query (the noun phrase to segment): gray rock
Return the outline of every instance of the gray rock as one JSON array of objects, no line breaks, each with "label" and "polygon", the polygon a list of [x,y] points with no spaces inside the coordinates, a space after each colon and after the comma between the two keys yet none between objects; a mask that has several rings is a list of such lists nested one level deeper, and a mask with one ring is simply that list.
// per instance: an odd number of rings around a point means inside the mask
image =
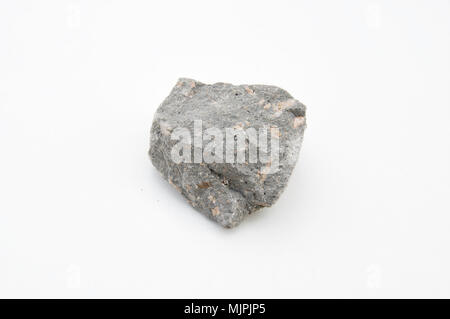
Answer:
[{"label": "gray rock", "polygon": [[[207,85],[194,80],[181,78],[168,96],[159,107],[155,115],[151,130],[151,144],[149,154],[153,164],[168,182],[174,186],[188,201],[193,207],[225,227],[235,227],[249,214],[261,208],[270,206],[275,203],[286,186],[297,160],[306,126],[305,119],[305,106],[293,98],[289,93],[275,86],[261,85],[242,85],[236,86],[225,83]],[[213,128],[223,131],[223,154],[220,146],[220,142],[217,134],[214,139],[194,132],[194,121],[201,124],[203,134]],[[238,147],[234,147],[235,142],[242,141],[238,132],[247,132],[244,136],[245,158],[238,160]],[[180,133],[182,128],[189,129],[191,142],[174,133]],[[261,140],[265,129],[269,138],[267,150]],[[226,128],[235,130],[236,136],[231,135],[231,143],[226,133]],[[257,150],[257,161],[250,158],[250,152]],[[258,133],[257,140],[251,137],[251,128]],[[206,154],[211,154],[216,161],[206,161]],[[206,152],[208,143],[214,147]],[[225,148],[230,142],[233,148]],[[227,150],[231,156],[227,158]],[[199,160],[203,154],[205,158]]]}]

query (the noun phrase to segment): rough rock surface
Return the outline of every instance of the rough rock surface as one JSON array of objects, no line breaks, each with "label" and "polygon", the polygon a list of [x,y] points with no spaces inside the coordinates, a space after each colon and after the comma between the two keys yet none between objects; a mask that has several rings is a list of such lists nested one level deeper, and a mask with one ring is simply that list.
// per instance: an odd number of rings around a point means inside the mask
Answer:
[{"label": "rough rock surface", "polygon": [[[296,100],[284,90],[274,86],[262,85],[234,85],[226,83],[218,83],[207,85],[191,79],[181,78],[168,96],[159,107],[155,115],[151,130],[151,144],[149,154],[153,164],[168,182],[174,186],[188,201],[192,206],[225,227],[235,227],[249,214],[261,208],[270,206],[275,203],[286,186],[297,160],[306,125],[305,118],[305,106]],[[171,139],[171,135],[178,126],[193,130],[194,120],[202,120],[202,131],[212,127],[221,129],[228,128],[269,128],[271,135],[276,134],[279,144],[279,169],[275,172],[270,171],[271,163],[249,162],[247,157],[245,163],[189,163],[183,162],[176,164],[171,156],[171,149],[179,141]],[[192,155],[196,151],[192,145]],[[252,142],[246,139],[247,146]],[[207,141],[202,141],[203,148]],[[279,128],[273,132],[272,128]]]}]

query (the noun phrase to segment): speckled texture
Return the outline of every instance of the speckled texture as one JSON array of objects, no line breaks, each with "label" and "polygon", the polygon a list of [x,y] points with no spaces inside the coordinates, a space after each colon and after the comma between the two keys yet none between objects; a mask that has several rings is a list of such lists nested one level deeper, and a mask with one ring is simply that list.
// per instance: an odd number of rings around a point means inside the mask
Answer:
[{"label": "speckled texture", "polygon": [[[182,78],[177,83],[169,95],[159,107],[154,117],[151,132],[151,144],[149,154],[153,164],[168,182],[174,186],[188,201],[193,207],[225,227],[235,227],[249,214],[263,207],[268,207],[275,203],[286,186],[297,160],[306,126],[305,115],[306,108],[283,89],[274,86],[262,85],[235,85],[224,83],[217,83],[209,85],[190,79]],[[213,127],[223,129],[229,127],[252,127],[256,129],[264,127],[277,127],[280,150],[279,161],[279,169],[276,173],[266,174],[268,165],[260,162],[239,164],[233,163],[176,163],[171,160],[171,150],[176,141],[171,140],[171,134],[176,127],[193,128],[194,120],[203,120],[203,130]]]}]

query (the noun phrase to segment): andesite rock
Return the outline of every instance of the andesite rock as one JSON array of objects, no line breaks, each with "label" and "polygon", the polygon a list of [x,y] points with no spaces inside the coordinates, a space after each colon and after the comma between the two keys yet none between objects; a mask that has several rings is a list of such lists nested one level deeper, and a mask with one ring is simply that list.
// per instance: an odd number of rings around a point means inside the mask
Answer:
[{"label": "andesite rock", "polygon": [[[267,85],[234,85],[226,83],[205,84],[191,79],[181,78],[157,110],[152,124],[150,149],[149,153],[152,163],[168,182],[174,186],[188,201],[193,207],[225,227],[235,227],[249,214],[275,203],[285,188],[297,161],[306,126],[305,115],[306,107],[281,88]],[[231,155],[236,156],[234,162],[229,162],[226,153],[229,140],[225,140],[227,127],[239,132],[248,132],[253,128],[258,134],[267,129],[268,145],[266,150],[260,140],[265,135],[259,134],[256,140],[250,137],[250,133],[244,135],[245,159],[238,161],[238,147],[231,148]],[[198,156],[202,157],[207,149],[206,145],[218,137],[205,138],[205,132],[212,128],[223,130],[223,162],[202,160],[198,163]],[[191,131],[191,144],[186,144],[190,140],[181,141],[178,135],[174,135],[181,127]],[[178,145],[187,146],[174,153],[187,160],[180,162],[173,157],[174,149]],[[259,158],[256,162],[250,159],[250,150],[256,150]],[[195,123],[201,123],[200,137],[194,131]],[[212,156],[220,155],[221,147],[210,150]],[[239,140],[238,136],[232,136],[232,145]]]}]

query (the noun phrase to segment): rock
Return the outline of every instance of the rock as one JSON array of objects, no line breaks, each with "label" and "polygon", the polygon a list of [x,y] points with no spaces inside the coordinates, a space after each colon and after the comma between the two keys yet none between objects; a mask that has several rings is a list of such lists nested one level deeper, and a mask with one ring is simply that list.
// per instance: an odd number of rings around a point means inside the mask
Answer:
[{"label": "rock", "polygon": [[305,106],[284,90],[274,86],[262,85],[242,85],[236,86],[225,83],[207,85],[194,80],[182,78],[177,83],[169,95],[158,108],[154,118],[151,130],[151,144],[149,154],[153,164],[168,182],[174,186],[188,201],[192,206],[225,227],[235,227],[249,214],[261,208],[270,206],[275,203],[286,186],[297,160],[306,126],[305,117]]}]

